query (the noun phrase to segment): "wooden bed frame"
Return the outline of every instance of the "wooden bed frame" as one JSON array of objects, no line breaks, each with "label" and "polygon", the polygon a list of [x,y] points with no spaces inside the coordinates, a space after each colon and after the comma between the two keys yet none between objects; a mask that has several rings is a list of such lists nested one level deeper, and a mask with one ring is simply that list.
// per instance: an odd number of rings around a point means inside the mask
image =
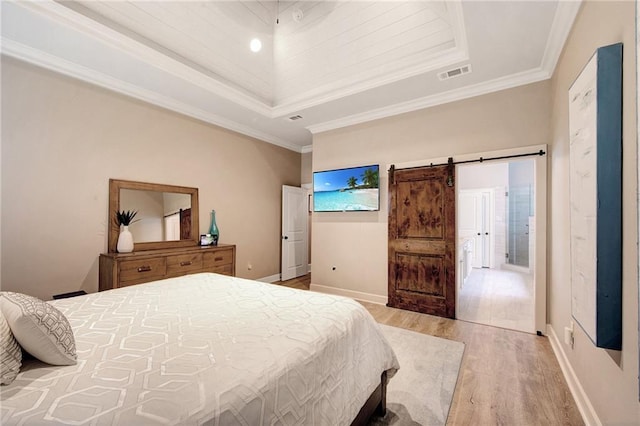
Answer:
[{"label": "wooden bed frame", "polygon": [[383,417],[386,413],[386,392],[388,379],[386,370],[381,375],[381,383],[373,392],[365,403],[352,423],[351,426],[366,426],[371,418],[374,416],[378,416]]}]

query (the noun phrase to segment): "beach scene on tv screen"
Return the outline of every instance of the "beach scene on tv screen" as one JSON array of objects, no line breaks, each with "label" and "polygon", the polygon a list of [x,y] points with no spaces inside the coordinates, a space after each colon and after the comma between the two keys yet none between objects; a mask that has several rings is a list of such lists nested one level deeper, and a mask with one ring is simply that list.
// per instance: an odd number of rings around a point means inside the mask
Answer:
[{"label": "beach scene on tv screen", "polygon": [[379,170],[378,165],[335,170],[314,173],[314,211],[374,211],[379,209]]}]

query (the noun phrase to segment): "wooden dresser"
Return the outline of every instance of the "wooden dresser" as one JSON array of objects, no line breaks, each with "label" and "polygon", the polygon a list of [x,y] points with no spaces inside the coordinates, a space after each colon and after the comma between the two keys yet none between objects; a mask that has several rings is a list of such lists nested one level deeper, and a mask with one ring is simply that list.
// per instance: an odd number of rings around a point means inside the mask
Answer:
[{"label": "wooden dresser", "polygon": [[235,245],[220,244],[216,246],[201,246],[155,250],[146,250],[129,253],[105,253],[100,255],[99,262],[99,291],[128,286],[166,278],[202,272],[211,272],[228,275],[235,276]]}]

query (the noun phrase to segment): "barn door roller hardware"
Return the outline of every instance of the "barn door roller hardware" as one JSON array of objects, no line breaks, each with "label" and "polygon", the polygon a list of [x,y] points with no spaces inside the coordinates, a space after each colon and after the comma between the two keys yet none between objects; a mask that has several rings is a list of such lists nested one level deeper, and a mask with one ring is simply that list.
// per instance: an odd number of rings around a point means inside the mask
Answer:
[{"label": "barn door roller hardware", "polygon": [[420,168],[427,167],[444,166],[448,166],[460,164],[475,163],[482,163],[487,161],[508,159],[515,158],[534,156],[542,156],[547,154],[544,150],[540,150],[537,152],[527,153],[510,155],[493,157],[486,158],[484,157],[480,157],[476,159],[459,161],[453,161],[453,157],[449,157],[447,163],[434,164],[432,163],[425,165],[403,168],[397,170],[407,170]]}]

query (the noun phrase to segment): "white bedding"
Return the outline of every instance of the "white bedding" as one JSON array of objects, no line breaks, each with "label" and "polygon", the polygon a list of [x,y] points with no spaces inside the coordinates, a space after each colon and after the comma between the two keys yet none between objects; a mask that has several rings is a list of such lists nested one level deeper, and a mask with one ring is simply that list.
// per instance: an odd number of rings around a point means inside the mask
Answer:
[{"label": "white bedding", "polygon": [[357,302],[345,298],[303,291],[215,274],[198,274],[51,302],[67,316],[74,330],[78,354],[78,365],[55,367],[28,360],[13,384],[0,388],[1,424],[73,424],[136,425],[159,424],[264,425],[349,425],[380,381],[381,372],[398,368],[396,357],[369,313]]}]

